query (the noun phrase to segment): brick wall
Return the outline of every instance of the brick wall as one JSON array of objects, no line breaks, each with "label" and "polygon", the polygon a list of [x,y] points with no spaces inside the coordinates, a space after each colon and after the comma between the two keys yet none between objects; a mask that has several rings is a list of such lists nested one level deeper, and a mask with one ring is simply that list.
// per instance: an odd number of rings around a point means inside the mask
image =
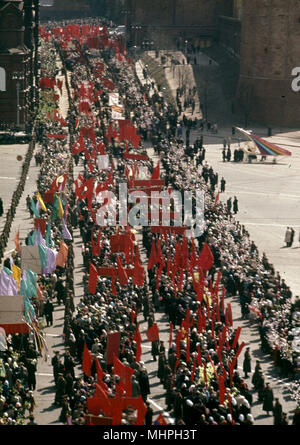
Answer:
[{"label": "brick wall", "polygon": [[247,105],[250,118],[257,120],[268,125],[281,125],[294,126],[300,124],[300,94],[291,90],[292,77],[291,73],[293,68],[300,65],[300,2],[296,0],[244,0],[243,5],[242,37],[241,50],[241,64],[240,83],[238,97],[239,104],[245,107],[245,96],[247,96]]}]

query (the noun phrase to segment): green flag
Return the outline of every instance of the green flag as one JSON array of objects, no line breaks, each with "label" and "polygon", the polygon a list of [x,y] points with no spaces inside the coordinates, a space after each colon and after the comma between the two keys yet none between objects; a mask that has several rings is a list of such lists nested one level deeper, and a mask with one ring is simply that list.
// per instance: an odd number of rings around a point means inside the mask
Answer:
[{"label": "green flag", "polygon": [[57,195],[55,195],[54,200],[52,207],[52,209],[51,220],[53,221],[57,219],[58,219],[59,215],[59,200]]},{"label": "green flag", "polygon": [[37,218],[40,218],[40,215],[36,208],[36,206],[34,201],[32,198],[30,207],[32,211]]}]

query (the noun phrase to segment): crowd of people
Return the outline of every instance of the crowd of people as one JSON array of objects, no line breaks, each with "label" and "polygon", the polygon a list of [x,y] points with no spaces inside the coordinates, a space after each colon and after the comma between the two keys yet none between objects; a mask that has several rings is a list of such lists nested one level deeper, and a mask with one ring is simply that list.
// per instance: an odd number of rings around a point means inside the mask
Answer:
[{"label": "crowd of people", "polygon": [[[68,46],[65,42],[67,22],[64,27],[60,24],[50,24],[44,31],[40,53],[44,77],[57,76],[56,55],[59,50],[65,68],[71,71],[69,90],[70,110],[65,124],[52,113],[57,106],[46,90],[41,106],[35,131],[41,148],[36,159],[41,168],[36,191],[28,206],[31,216],[46,221],[27,235],[26,244],[30,246],[35,235],[47,247],[43,273],[38,276],[39,294],[31,295],[37,318],[45,315],[47,324],[51,326],[54,300],[65,306],[64,330],[65,354],[55,352],[52,358],[53,373],[56,389],[54,403],[61,408],[59,421],[64,424],[85,424],[88,413],[107,415],[107,410],[100,404],[101,396],[108,405],[119,398],[130,398],[130,404],[121,408],[119,422],[123,424],[142,423],[153,424],[153,411],[148,399],[151,390],[147,368],[141,356],[139,324],[141,314],[150,330],[156,323],[157,313],[164,311],[168,318],[170,327],[170,340],[168,346],[158,338],[152,341],[151,353],[157,364],[157,376],[165,391],[165,404],[176,425],[254,425],[251,409],[253,401],[252,389],[246,380],[252,369],[249,348],[245,349],[242,378],[237,366],[244,344],[239,341],[239,328],[233,328],[230,298],[239,299],[243,317],[258,325],[262,351],[274,355],[276,364],[284,376],[293,377],[299,375],[299,354],[293,343],[299,323],[299,298],[293,303],[290,289],[263,254],[262,259],[244,227],[239,224],[234,215],[238,211],[237,199],[232,213],[231,205],[224,205],[217,200],[218,175],[206,161],[203,143],[200,139],[192,148],[178,133],[178,112],[174,106],[167,104],[153,84],[152,94],[138,80],[121,41],[115,42],[104,34],[97,56],[75,36],[78,31],[74,22]],[[147,145],[153,146],[161,165],[160,176],[165,178],[165,188],[182,192],[192,190],[194,200],[197,189],[204,191],[205,200],[203,233],[189,239],[172,227],[160,236],[147,227],[137,229],[124,225],[117,230],[113,225],[101,225],[98,220],[101,204],[94,190],[112,191],[117,196],[118,185],[123,182],[134,188],[134,180],[150,178],[158,169],[147,155]],[[1,379],[2,423],[17,423],[27,407],[32,417],[35,404],[31,391],[35,389],[34,370],[30,371],[38,355],[33,344],[22,335],[7,338],[13,344],[0,354],[5,367]],[[274,424],[287,424],[286,416],[265,379],[258,361],[251,382],[266,413],[274,413]],[[118,92],[125,118],[141,137],[138,144],[119,138],[109,99],[110,91]],[[73,277],[74,257],[71,234],[78,229],[82,238],[83,282],[83,297],[75,306]],[[108,360],[109,335],[116,332],[120,334],[118,362]],[[141,245],[146,250],[148,277],[141,279],[142,271],[137,278],[134,271],[139,266]],[[132,250],[112,249],[112,236],[125,236]],[[137,420],[133,415],[133,399],[138,399],[145,418]],[[109,158],[109,169],[102,168],[94,161],[99,153]],[[194,202],[191,213],[183,222],[188,227],[199,214]],[[92,270],[117,269],[119,275],[97,273],[96,279],[92,280]],[[211,266],[198,266],[205,250]],[[62,264],[56,260],[63,246],[67,253]],[[73,175],[73,161],[82,171],[76,179]],[[83,365],[83,374],[76,378],[75,365]],[[126,369],[130,377],[119,375],[121,369]],[[19,265],[20,258],[17,251],[13,260]],[[86,351],[89,351],[90,365],[86,366]],[[142,156],[137,162],[127,155]],[[100,408],[90,405],[97,398]],[[63,136],[50,138],[49,134]]]}]

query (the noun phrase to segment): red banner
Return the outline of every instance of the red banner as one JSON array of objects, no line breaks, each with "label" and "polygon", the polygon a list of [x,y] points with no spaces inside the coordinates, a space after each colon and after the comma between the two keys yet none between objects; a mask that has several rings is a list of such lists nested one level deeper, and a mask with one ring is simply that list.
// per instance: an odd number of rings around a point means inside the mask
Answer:
[{"label": "red banner", "polygon": [[108,334],[107,343],[106,358],[106,362],[108,365],[113,364],[113,360],[115,355],[118,359],[119,354],[120,340],[120,332],[113,332],[115,333],[110,333]]},{"label": "red banner", "polygon": [[149,341],[153,342],[154,341],[159,340],[159,334],[158,327],[156,323],[154,323],[152,327],[151,327],[146,331],[146,335]]}]

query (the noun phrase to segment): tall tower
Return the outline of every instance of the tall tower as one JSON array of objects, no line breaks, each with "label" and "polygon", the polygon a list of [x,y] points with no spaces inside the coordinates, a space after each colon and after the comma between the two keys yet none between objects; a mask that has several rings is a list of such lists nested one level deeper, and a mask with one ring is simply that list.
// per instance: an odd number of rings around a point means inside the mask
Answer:
[{"label": "tall tower", "polygon": [[300,0],[243,0],[242,19],[241,60],[240,79],[237,98],[240,109],[244,112],[246,122],[250,119],[267,125],[288,126],[294,127],[300,125],[300,94],[293,91],[291,86],[293,78],[292,73],[293,68],[300,66]]},{"label": "tall tower", "polygon": [[31,89],[31,75],[30,52],[25,43],[25,26],[24,5],[22,1],[18,0],[0,0],[0,120],[1,124],[17,124],[20,128],[25,129],[25,124],[29,115],[29,108]]}]

